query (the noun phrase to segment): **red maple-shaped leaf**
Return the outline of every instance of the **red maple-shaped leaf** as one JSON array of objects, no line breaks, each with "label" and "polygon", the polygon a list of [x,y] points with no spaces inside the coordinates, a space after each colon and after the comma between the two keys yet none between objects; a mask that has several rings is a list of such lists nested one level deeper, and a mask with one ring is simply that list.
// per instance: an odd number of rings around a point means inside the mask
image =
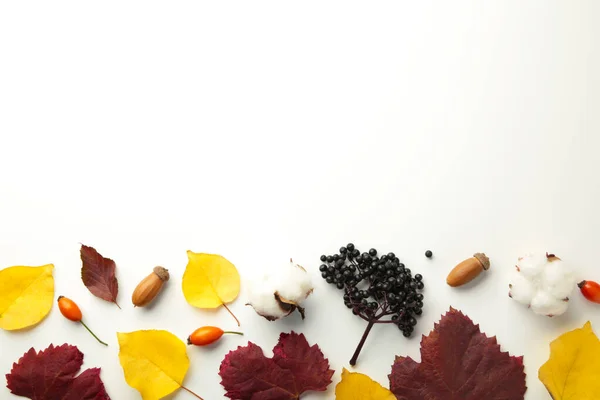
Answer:
[{"label": "red maple-shaped leaf", "polygon": [[116,265],[112,259],[106,258],[101,255],[92,247],[82,245],[80,252],[82,263],[81,275],[84,285],[89,289],[91,293],[100,298],[116,304],[120,308],[116,300],[118,293],[118,283],[115,275]]},{"label": "red maple-shaped leaf", "polygon": [[74,346],[64,344],[55,348],[52,344],[46,349],[38,353],[32,348],[21,357],[18,362],[13,364],[11,372],[6,375],[7,386],[13,394],[35,400],[110,400],[100,376],[100,368],[94,368],[88,369],[76,377],[83,363],[83,354]]},{"label": "red maple-shaped leaf", "polygon": [[488,338],[467,316],[451,307],[449,312],[434,326],[434,330],[427,337],[423,336],[421,344],[421,363],[417,363],[409,357],[397,357],[392,367],[392,372],[389,376],[391,390],[399,400],[522,400],[526,389],[525,376],[522,357],[514,357],[501,351],[495,337]]},{"label": "red maple-shaped leaf", "polygon": [[273,358],[265,357],[261,348],[250,342],[245,346],[230,352],[221,363],[219,374],[222,379],[221,383],[227,391],[226,396],[232,399],[239,400],[297,400],[305,391],[324,391],[330,383],[334,371],[329,368],[329,363],[317,345],[310,346],[304,335],[291,332],[290,334],[282,333],[277,344],[273,350],[274,354]]}]

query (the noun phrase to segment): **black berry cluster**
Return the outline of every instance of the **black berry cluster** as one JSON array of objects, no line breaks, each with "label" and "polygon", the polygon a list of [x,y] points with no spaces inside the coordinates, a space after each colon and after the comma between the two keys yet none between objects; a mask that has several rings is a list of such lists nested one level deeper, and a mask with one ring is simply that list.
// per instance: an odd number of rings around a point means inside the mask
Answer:
[{"label": "black berry cluster", "polygon": [[340,248],[338,254],[320,256],[322,263],[320,267],[321,276],[329,283],[344,291],[344,303],[356,315],[369,322],[364,335],[350,364],[354,365],[370,330],[375,323],[388,323],[396,325],[405,337],[410,337],[417,322],[416,317],[422,314],[423,300],[423,294],[419,292],[424,288],[423,277],[419,274],[412,275],[412,271],[404,265],[394,253],[379,255],[375,248],[362,253],[350,242],[345,246]]}]

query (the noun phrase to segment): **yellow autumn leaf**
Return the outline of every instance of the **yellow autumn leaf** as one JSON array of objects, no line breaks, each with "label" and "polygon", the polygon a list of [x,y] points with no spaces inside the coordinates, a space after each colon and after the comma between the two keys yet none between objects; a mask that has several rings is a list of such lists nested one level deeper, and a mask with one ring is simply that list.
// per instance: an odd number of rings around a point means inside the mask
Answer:
[{"label": "yellow autumn leaf", "polygon": [[172,333],[162,330],[142,330],[129,333],[117,333],[120,348],[119,359],[124,372],[126,382],[132,387],[138,390],[142,396],[143,400],[158,400],[181,388],[200,398],[182,384],[189,367],[189,359],[187,355],[186,345]]},{"label": "yellow autumn leaf", "polygon": [[336,400],[396,400],[395,395],[390,391],[379,384],[366,375],[359,373],[349,372],[344,368],[342,372],[342,379],[336,386],[335,392],[336,396]]},{"label": "yellow autumn leaf", "polygon": [[584,400],[595,400],[600,399],[600,382],[598,375],[600,368],[600,341],[593,331],[589,321],[583,327],[563,334],[550,344],[550,358],[539,370],[539,378],[544,384],[554,400],[565,400],[569,399]]},{"label": "yellow autumn leaf", "polygon": [[188,250],[188,263],[182,279],[182,289],[187,302],[193,306],[200,308],[216,308],[223,305],[227,310],[236,320],[239,326],[239,322],[226,305],[238,296],[240,289],[240,276],[234,265],[225,258],[219,255],[200,253],[195,253]]},{"label": "yellow autumn leaf", "polygon": [[7,330],[19,330],[37,324],[47,316],[53,306],[54,290],[53,265],[50,264],[38,267],[16,266],[0,270],[0,328]]}]

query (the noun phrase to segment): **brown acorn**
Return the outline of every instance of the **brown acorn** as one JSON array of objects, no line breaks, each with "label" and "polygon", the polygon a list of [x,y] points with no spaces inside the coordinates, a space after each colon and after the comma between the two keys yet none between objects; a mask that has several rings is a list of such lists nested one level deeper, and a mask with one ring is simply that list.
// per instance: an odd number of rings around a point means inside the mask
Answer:
[{"label": "brown acorn", "polygon": [[141,281],[137,286],[132,295],[132,301],[135,307],[143,307],[151,302],[157,295],[160,291],[164,283],[169,280],[169,274],[167,269],[158,266],[153,269],[153,272]]},{"label": "brown acorn", "polygon": [[463,285],[469,282],[478,276],[481,272],[490,268],[490,262],[488,257],[483,253],[476,253],[474,256],[463,261],[453,268],[447,277],[447,284],[450,286],[455,287]]}]

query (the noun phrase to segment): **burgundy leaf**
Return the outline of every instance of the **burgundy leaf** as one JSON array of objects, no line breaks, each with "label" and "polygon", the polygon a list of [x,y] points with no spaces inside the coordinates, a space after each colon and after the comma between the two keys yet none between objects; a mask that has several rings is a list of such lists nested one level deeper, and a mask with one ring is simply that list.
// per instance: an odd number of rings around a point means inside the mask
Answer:
[{"label": "burgundy leaf", "polygon": [[33,400],[111,400],[108,395],[100,378],[100,369],[96,368],[86,370],[76,377],[83,363],[83,354],[74,346],[64,344],[58,347],[51,345],[46,349],[38,353],[32,348],[20,358],[18,362],[13,364],[11,372],[6,375],[7,386],[13,394],[26,397]]},{"label": "burgundy leaf", "polygon": [[227,391],[226,396],[232,399],[254,399],[253,395],[257,394],[256,400],[261,400],[274,398],[283,399],[298,399],[295,389],[295,381],[293,375],[287,370],[280,367],[271,359],[265,357],[261,348],[250,342],[247,347],[240,347],[227,355],[221,364],[219,374],[222,378],[222,384]]},{"label": "burgundy leaf", "polygon": [[514,357],[501,351],[495,337],[488,338],[470,319],[459,311],[451,308],[441,319],[427,337],[423,337],[421,344],[421,363],[417,363],[409,357],[397,357],[392,367],[392,372],[389,376],[391,390],[399,400],[522,400],[526,391],[525,376],[522,357]]},{"label": "burgundy leaf", "polygon": [[118,292],[118,283],[115,274],[116,264],[112,259],[106,258],[101,255],[92,247],[82,245],[80,251],[82,263],[81,275],[83,283],[90,291],[94,295],[109,302],[113,302],[120,308],[116,300]]},{"label": "burgundy leaf", "polygon": [[299,335],[292,331],[290,334],[282,333],[278,343],[273,350],[274,355],[273,360],[276,364],[283,368],[294,372],[296,380],[296,388],[299,393],[310,390],[318,391],[323,390],[331,383],[331,377],[334,371],[329,369],[329,363],[317,345],[310,346],[306,340],[303,334]]},{"label": "burgundy leaf", "polygon": [[221,383],[227,391],[226,396],[232,399],[241,400],[297,400],[305,392],[310,390],[319,391],[324,391],[330,383],[334,371],[329,369],[329,363],[322,353],[317,345],[310,346],[303,334],[292,333],[288,334],[282,333],[277,344],[274,349],[274,358],[265,357],[261,348],[254,344],[249,342],[247,347],[240,347],[236,350],[229,353],[222,362],[219,373],[222,379]]},{"label": "burgundy leaf", "polygon": [[69,391],[61,400],[98,400],[109,399],[109,398],[105,391],[103,382],[100,377],[100,368],[91,368],[86,370],[82,373],[73,381]]}]

